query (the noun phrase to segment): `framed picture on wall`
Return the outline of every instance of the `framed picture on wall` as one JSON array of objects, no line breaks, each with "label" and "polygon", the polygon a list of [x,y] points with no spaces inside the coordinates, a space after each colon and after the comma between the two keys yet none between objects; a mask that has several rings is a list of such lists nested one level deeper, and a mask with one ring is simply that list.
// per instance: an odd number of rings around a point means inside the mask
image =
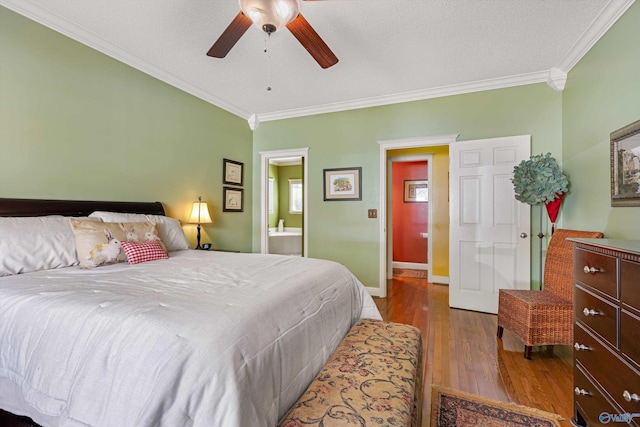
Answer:
[{"label": "framed picture on wall", "polygon": [[223,212],[243,212],[243,189],[234,188],[230,187],[223,187],[223,199],[224,201]]},{"label": "framed picture on wall", "polygon": [[428,180],[404,180],[404,196],[403,201],[406,203],[413,203],[428,202]]},{"label": "framed picture on wall", "polygon": [[243,186],[243,163],[227,159],[223,159],[223,184],[236,185]]},{"label": "framed picture on wall", "polygon": [[640,206],[640,120],[635,122],[611,133],[610,138],[611,193],[611,206],[615,207],[620,206]]},{"label": "framed picture on wall", "polygon": [[351,168],[323,169],[324,195],[324,201],[353,201],[362,200],[361,189],[361,177],[362,167],[353,167]]}]

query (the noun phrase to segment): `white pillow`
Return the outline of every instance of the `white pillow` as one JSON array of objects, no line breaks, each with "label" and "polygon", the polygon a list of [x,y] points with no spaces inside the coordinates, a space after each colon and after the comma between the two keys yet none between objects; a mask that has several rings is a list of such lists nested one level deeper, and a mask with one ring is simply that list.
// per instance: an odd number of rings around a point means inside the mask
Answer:
[{"label": "white pillow", "polygon": [[106,222],[142,222],[151,221],[156,223],[160,238],[168,251],[175,251],[189,249],[188,241],[179,221],[177,219],[160,215],[135,214],[129,213],[122,213],[102,211],[95,211],[88,216],[92,217],[96,217],[101,219]]},{"label": "white pillow", "polygon": [[[79,264],[76,255],[75,237],[69,223],[69,217],[59,216],[44,216],[40,217],[0,217],[0,276],[12,275],[22,273],[72,266]],[[100,221],[100,218],[93,218],[92,221]]]}]

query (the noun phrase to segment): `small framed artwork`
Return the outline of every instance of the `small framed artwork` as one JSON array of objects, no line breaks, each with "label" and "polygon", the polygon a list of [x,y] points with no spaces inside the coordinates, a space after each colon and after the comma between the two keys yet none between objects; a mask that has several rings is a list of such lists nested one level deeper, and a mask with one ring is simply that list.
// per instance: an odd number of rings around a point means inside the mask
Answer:
[{"label": "small framed artwork", "polygon": [[611,207],[626,206],[640,206],[640,120],[615,131],[610,134],[611,197]]},{"label": "small framed artwork", "polygon": [[324,197],[324,201],[355,201],[362,200],[361,187],[361,179],[362,167],[353,167],[351,168],[323,169]]},{"label": "small framed artwork", "polygon": [[223,199],[224,201],[223,212],[243,212],[243,189],[234,188],[228,187],[223,187]]},{"label": "small framed artwork", "polygon": [[243,186],[243,171],[244,165],[243,163],[227,159],[223,159],[223,184],[236,185]]},{"label": "small framed artwork", "polygon": [[403,201],[406,203],[424,202],[428,202],[428,180],[404,180],[404,194]]}]

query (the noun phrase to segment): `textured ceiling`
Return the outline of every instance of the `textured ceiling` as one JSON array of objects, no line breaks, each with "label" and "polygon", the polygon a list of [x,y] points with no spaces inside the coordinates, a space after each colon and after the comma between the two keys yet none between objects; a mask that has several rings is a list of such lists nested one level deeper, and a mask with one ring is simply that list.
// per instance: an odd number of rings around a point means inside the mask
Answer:
[{"label": "textured ceiling", "polygon": [[0,0],[1,4],[128,64],[244,118],[256,114],[262,121],[375,105],[537,82],[546,81],[551,69],[566,73],[635,0],[330,0],[301,2],[301,12],[338,57],[338,65],[323,70],[286,28],[267,39],[263,32],[252,26],[224,59],[208,58],[206,52],[239,11],[238,1],[231,0]]}]

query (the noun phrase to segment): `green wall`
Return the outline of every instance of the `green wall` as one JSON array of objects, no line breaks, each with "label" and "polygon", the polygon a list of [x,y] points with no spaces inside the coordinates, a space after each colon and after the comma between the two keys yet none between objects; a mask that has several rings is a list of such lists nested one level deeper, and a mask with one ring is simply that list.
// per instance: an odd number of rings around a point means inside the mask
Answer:
[{"label": "green wall", "polygon": [[273,213],[269,214],[269,228],[277,227],[280,219],[284,219],[284,226],[287,227],[301,228],[303,223],[301,214],[289,214],[289,179],[303,179],[303,170],[302,165],[289,165],[291,166],[269,164],[269,177],[274,179],[274,209]]},{"label": "green wall", "polygon": [[287,227],[302,228],[302,214],[293,214],[289,213],[289,179],[301,179],[303,178],[301,165],[296,165],[294,166],[279,166],[279,192],[280,196],[279,203],[279,219],[284,219],[284,226]]},{"label": "green wall", "polygon": [[564,169],[570,175],[571,187],[563,205],[564,224],[573,228],[603,231],[606,237],[632,239],[640,239],[640,207],[610,207],[610,132],[640,119],[640,30],[640,3],[636,2],[569,73],[567,84],[563,94],[563,147]]},{"label": "green wall", "polygon": [[[309,213],[309,256],[338,260],[352,270],[366,286],[378,287],[379,220],[367,218],[367,208],[379,208],[379,141],[460,133],[459,141],[530,133],[533,154],[551,151],[571,178],[571,188],[563,206],[559,224],[565,227],[603,230],[610,237],[640,238],[638,208],[611,208],[609,192],[609,133],[640,118],[640,59],[639,4],[635,4],[570,72],[565,92],[555,92],[544,83],[406,103],[262,123],[252,136],[246,121],[0,7],[0,197],[133,200],[161,200],[170,215],[186,220],[191,202],[200,194],[211,204],[214,224],[204,227],[204,241],[213,241],[215,247],[259,251],[259,190],[260,151],[309,147]],[[322,197],[322,169],[362,166],[363,200],[355,202],[323,202]],[[245,162],[245,209],[243,213],[222,213],[222,157]],[[538,282],[538,241],[532,241],[532,280]],[[532,234],[538,234],[539,207],[532,208]],[[193,241],[194,226],[184,226]],[[547,220],[542,230],[548,234]]]},{"label": "green wall", "polygon": [[[212,241],[216,247],[251,251],[252,134],[245,120],[151,77],[0,6],[0,197],[106,200],[141,201],[162,201],[169,215],[186,220],[192,202],[200,195],[210,204],[214,223],[203,227],[203,241]],[[243,213],[222,213],[222,157],[245,162],[245,209]],[[195,225],[185,225],[186,233],[194,243]]]},{"label": "green wall", "polygon": [[[367,209],[379,207],[379,141],[424,136],[432,136],[460,133],[459,140],[466,140],[527,134],[532,135],[532,153],[551,152],[561,161],[562,115],[562,95],[545,84],[530,85],[406,103],[262,123],[254,133],[254,188],[259,188],[260,151],[309,147],[308,168],[308,228],[309,256],[335,260],[344,264],[368,287],[379,287],[379,219],[367,219]],[[362,166],[362,201],[324,202],[322,194],[322,170],[326,168],[351,167]],[[254,191],[253,249],[259,251],[259,219],[260,193]],[[539,276],[537,242],[532,242],[532,275],[535,282]],[[532,210],[533,234],[537,234],[539,207]]]}]

